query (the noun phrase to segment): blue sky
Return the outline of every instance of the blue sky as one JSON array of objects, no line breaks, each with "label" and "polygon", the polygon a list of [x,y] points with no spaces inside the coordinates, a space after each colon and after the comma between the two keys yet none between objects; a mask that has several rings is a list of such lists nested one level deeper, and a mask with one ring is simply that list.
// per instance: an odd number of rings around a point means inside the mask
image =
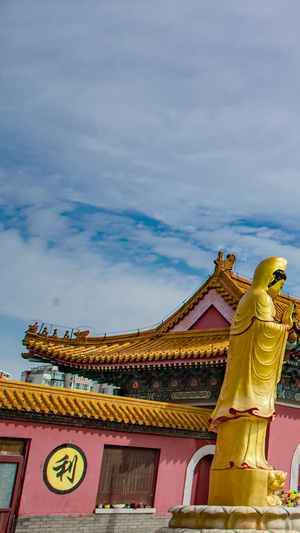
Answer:
[{"label": "blue sky", "polygon": [[29,323],[36,320],[68,327],[89,327],[93,333],[120,332],[155,325],[183,302],[213,270],[213,261],[219,249],[237,254],[236,271],[250,278],[256,265],[267,256],[281,255],[288,259],[286,291],[300,298],[299,202],[300,166],[300,3],[271,0],[208,2],[200,0],[137,0],[69,1],[5,0],[0,5],[0,70],[1,74],[0,121],[0,196],[1,208],[0,229],[2,297],[0,307],[0,367],[18,379],[27,362],[20,358],[22,337]]}]

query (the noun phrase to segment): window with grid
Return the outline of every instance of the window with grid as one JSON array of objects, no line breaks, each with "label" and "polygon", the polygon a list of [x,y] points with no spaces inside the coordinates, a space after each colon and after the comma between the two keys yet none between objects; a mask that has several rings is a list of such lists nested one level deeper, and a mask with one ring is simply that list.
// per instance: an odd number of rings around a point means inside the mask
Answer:
[{"label": "window with grid", "polygon": [[101,504],[118,502],[142,504],[146,506],[153,506],[159,450],[133,447],[105,446],[103,454],[102,465],[97,500],[97,505]]}]

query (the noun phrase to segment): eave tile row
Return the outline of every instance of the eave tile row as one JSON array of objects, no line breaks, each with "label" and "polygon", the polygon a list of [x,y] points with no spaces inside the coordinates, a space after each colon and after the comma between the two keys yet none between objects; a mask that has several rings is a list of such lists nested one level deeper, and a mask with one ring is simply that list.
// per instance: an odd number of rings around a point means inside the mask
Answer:
[{"label": "eave tile row", "polygon": [[79,418],[84,417],[90,419],[120,423],[131,425],[189,430],[198,430],[207,431],[209,427],[208,420],[212,410],[200,408],[160,402],[154,402],[107,395],[73,391],[51,387],[4,380],[0,380],[0,418],[2,409],[8,409],[13,411],[42,413],[46,414],[45,421],[47,423],[47,414]]}]

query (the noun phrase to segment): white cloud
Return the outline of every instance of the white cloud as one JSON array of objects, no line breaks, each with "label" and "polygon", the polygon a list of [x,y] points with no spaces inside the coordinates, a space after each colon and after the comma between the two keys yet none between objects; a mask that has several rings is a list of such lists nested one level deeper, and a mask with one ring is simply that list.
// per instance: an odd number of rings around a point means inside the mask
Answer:
[{"label": "white cloud", "polygon": [[11,230],[0,234],[0,243],[3,254],[0,267],[3,295],[0,305],[0,314],[16,319],[25,320],[41,319],[41,321],[75,327],[89,325],[102,332],[143,328],[157,323],[176,306],[180,304],[189,292],[196,287],[197,279],[185,277],[182,281],[176,271],[162,269],[159,278],[155,273],[147,275],[125,262],[120,261],[116,264],[107,263],[101,256],[80,249],[76,254],[76,249],[68,256],[47,247],[39,239],[33,239],[25,244],[15,231]]},{"label": "white cloud", "polygon": [[0,193],[4,216],[2,220],[0,273],[3,284],[2,313],[13,320],[40,319],[72,326],[90,323],[97,331],[139,328],[160,320],[191,292],[212,269],[214,258],[219,248],[237,252],[239,273],[251,276],[258,261],[267,255],[285,255],[289,261],[289,285],[298,294],[299,229],[298,192],[300,162],[298,140],[300,35],[298,29],[300,6],[295,2],[290,10],[276,0],[244,2],[230,1],[214,6],[201,0],[166,0],[163,5],[157,0],[147,4],[134,0],[97,3],[74,1],[72,6],[53,0],[51,4],[30,0],[26,5],[19,1],[2,6],[0,23],[5,52],[0,55],[0,66],[3,77],[0,132],[3,155],[0,161]]}]

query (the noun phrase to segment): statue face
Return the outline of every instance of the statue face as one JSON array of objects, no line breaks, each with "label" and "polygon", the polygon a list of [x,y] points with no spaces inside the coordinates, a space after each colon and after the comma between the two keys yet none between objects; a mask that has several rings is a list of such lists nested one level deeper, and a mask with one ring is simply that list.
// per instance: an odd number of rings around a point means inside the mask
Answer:
[{"label": "statue face", "polygon": [[270,295],[273,300],[279,295],[284,285],[284,279],[282,279],[267,289],[267,293]]}]

